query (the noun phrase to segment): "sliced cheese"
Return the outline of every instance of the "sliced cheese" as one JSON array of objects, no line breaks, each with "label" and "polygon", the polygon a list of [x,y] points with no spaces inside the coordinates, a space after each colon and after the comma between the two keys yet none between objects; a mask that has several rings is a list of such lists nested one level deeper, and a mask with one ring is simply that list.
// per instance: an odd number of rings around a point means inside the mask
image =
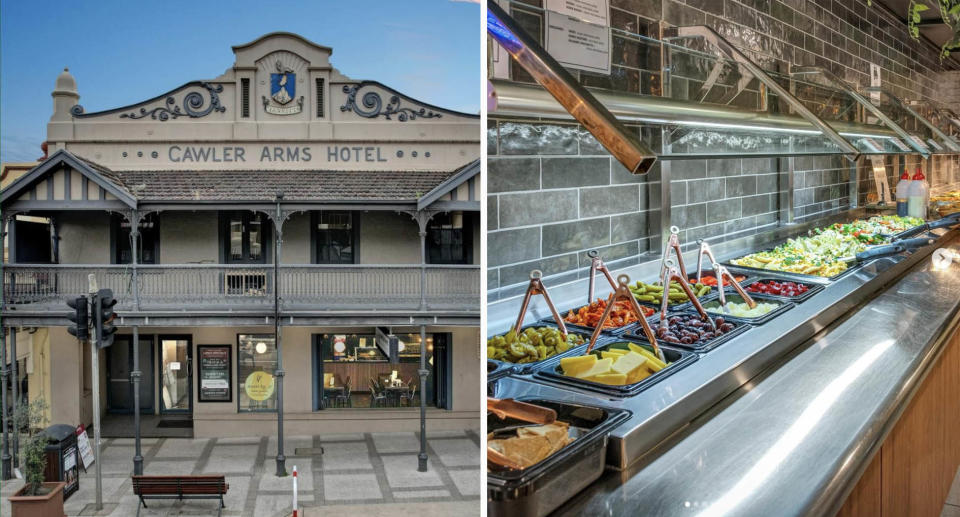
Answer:
[{"label": "sliced cheese", "polygon": [[582,378],[593,377],[599,375],[609,373],[613,363],[613,359],[607,358],[595,361],[597,362],[588,370],[572,376]]},{"label": "sliced cheese", "polygon": [[602,374],[585,379],[602,384],[613,385],[625,385],[628,377],[624,374],[612,373]]},{"label": "sliced cheese", "polygon": [[560,364],[564,375],[571,376],[578,376],[578,374],[588,371],[597,363],[598,359],[595,354],[588,354],[590,355],[562,358]]}]

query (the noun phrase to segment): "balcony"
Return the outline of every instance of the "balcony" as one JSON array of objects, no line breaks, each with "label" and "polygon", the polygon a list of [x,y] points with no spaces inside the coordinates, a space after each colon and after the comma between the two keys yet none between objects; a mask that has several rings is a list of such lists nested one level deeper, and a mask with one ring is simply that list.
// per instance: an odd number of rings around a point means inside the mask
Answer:
[{"label": "balcony", "polygon": [[[3,296],[8,309],[61,314],[68,310],[66,300],[87,294],[88,275],[94,274],[99,288],[111,288],[118,302],[117,313],[136,312],[138,297],[140,311],[273,312],[275,282],[273,265],[170,264],[137,266],[136,271],[129,265],[13,265],[3,266]],[[382,311],[421,311],[421,298],[427,311],[480,312],[480,274],[478,265],[406,265],[283,265],[279,267],[280,307],[282,312],[346,311],[363,313]]]}]

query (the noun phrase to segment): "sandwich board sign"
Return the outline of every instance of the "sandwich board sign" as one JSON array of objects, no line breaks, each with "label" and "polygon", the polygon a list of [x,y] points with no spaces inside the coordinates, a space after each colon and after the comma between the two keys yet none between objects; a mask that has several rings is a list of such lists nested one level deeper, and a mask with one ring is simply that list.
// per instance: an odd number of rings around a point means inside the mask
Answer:
[{"label": "sandwich board sign", "polygon": [[95,459],[88,436],[85,429],[84,425],[80,424],[77,428],[76,432],[78,445],[81,459],[83,465],[84,471],[94,463]]}]

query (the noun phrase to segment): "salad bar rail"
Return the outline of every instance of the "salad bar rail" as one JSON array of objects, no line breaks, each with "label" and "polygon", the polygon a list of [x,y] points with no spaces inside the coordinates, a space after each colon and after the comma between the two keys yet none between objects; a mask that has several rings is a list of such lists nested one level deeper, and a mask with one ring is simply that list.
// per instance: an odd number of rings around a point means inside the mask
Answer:
[{"label": "salad bar rail", "polygon": [[[627,410],[631,414],[623,423],[612,430],[607,451],[609,464],[618,469],[627,469],[712,406],[782,359],[785,355],[864,302],[876,296],[879,291],[953,237],[954,231],[936,229],[927,233],[933,243],[917,249],[861,262],[833,280],[814,277],[803,277],[805,283],[823,286],[819,292],[768,322],[750,327],[702,355],[700,359],[659,380],[640,392],[624,398],[598,396],[595,392],[566,383],[556,382],[529,369],[500,378],[492,387],[497,398],[535,398]],[[721,260],[736,258],[817,227],[867,216],[861,209],[839,215],[715,245],[713,250]],[[551,286],[550,293],[562,314],[585,303],[589,280],[583,279],[558,286]],[[512,325],[517,314],[519,299],[515,298],[492,303],[488,310],[488,336],[502,334]],[[618,271],[636,279],[656,278],[660,265],[659,259]],[[531,305],[526,324],[548,317],[544,305]],[[610,293],[609,286],[599,282],[598,296],[603,299]],[[775,272],[764,272],[764,278],[790,278]],[[694,263],[696,256],[690,253],[683,255],[688,264]],[[732,273],[745,272],[730,266]]]}]

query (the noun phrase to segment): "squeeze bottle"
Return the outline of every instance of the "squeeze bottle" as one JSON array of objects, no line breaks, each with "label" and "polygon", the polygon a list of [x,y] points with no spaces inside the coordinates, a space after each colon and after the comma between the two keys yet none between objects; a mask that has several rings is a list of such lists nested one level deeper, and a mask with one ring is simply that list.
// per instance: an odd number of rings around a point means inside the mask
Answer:
[{"label": "squeeze bottle", "polygon": [[896,214],[899,216],[904,217],[908,215],[908,191],[912,182],[909,174],[905,168],[899,182],[897,183],[895,192],[896,198]]},{"label": "squeeze bottle", "polygon": [[919,166],[918,167],[908,191],[908,215],[912,217],[916,217],[924,219],[926,218],[928,191],[925,181],[925,178]]}]

